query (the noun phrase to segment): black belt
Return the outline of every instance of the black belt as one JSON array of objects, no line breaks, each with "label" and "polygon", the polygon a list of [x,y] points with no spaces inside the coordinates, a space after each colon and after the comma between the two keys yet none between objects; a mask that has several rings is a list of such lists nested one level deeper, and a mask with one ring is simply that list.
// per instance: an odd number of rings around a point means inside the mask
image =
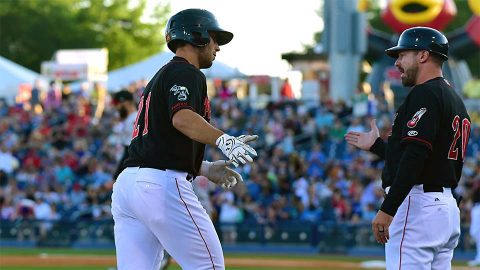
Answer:
[{"label": "black belt", "polygon": [[[196,178],[195,177],[193,174],[189,173],[187,173],[186,180],[190,182],[194,182],[192,181]],[[138,166],[141,168],[151,168],[153,167],[142,166]],[[162,171],[166,171],[166,169],[154,168],[153,169],[161,170]]]},{"label": "black belt", "polygon": [[[442,192],[444,191],[444,187],[432,185],[423,185],[423,189],[424,193],[433,192]],[[388,189],[391,187],[389,186],[385,188],[385,197],[387,193],[387,189]]]},{"label": "black belt", "polygon": [[443,192],[444,190],[444,188],[440,186],[426,185],[424,183],[423,188],[423,189],[425,193],[432,192]]}]

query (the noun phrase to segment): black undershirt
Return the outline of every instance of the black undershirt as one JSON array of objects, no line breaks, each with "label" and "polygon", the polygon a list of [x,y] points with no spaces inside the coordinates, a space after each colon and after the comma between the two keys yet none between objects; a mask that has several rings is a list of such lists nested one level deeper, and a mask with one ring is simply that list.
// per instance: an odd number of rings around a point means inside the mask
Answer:
[{"label": "black undershirt", "polygon": [[[411,143],[407,143],[399,163],[398,168],[393,184],[390,188],[389,192],[386,196],[384,201],[381,206],[380,210],[392,216],[394,216],[402,203],[414,185],[419,184],[419,177],[423,169],[426,160],[430,152],[428,148],[420,144]],[[369,150],[384,160],[385,157],[385,151],[386,147],[385,144],[381,138],[378,138]]]}]

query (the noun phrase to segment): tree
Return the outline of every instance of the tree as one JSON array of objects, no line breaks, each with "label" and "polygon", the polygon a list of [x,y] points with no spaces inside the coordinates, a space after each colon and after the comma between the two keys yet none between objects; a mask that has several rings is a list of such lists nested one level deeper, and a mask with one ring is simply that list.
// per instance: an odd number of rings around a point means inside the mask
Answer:
[{"label": "tree", "polygon": [[115,69],[135,62],[145,58],[161,50],[165,43],[162,31],[166,23],[169,6],[157,6],[146,21],[142,19],[146,7],[145,0],[139,0],[135,6],[128,0],[2,0],[0,4],[0,55],[31,69],[39,71],[41,62],[50,59],[55,51],[59,49],[88,48],[100,48],[105,47],[109,49],[109,69]]}]

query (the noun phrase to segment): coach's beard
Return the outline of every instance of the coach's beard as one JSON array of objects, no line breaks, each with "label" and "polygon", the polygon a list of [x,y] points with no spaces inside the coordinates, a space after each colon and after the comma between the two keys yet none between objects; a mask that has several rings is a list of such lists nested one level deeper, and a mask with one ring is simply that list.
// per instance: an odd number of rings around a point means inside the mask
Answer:
[{"label": "coach's beard", "polygon": [[416,80],[418,71],[418,67],[417,66],[415,67],[410,68],[412,69],[405,70],[404,74],[402,75],[405,75],[401,77],[402,83],[403,86],[410,87],[414,86],[416,84]]}]

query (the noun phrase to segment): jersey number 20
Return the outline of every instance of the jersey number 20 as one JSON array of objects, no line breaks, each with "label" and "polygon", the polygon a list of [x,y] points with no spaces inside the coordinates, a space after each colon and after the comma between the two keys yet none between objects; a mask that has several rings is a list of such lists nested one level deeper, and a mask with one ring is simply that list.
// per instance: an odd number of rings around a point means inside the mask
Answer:
[{"label": "jersey number 20", "polygon": [[[142,96],[139,103],[139,107],[137,115],[134,124],[134,128],[132,136],[132,140],[138,137],[140,124],[139,126],[138,121],[144,107],[144,96]],[[149,91],[145,104],[145,105],[144,126],[142,134],[142,136],[146,135],[148,132],[148,118],[149,106],[151,94]]]},{"label": "jersey number 20", "polygon": [[449,149],[448,158],[453,160],[457,160],[458,158],[458,151],[457,142],[460,137],[461,137],[462,156],[462,160],[464,160],[466,153],[466,149],[468,142],[470,134],[470,128],[471,124],[467,118],[464,118],[461,122],[461,128],[460,125],[460,118],[457,114],[453,119],[452,124],[452,128],[454,132],[454,135],[452,143]]}]

